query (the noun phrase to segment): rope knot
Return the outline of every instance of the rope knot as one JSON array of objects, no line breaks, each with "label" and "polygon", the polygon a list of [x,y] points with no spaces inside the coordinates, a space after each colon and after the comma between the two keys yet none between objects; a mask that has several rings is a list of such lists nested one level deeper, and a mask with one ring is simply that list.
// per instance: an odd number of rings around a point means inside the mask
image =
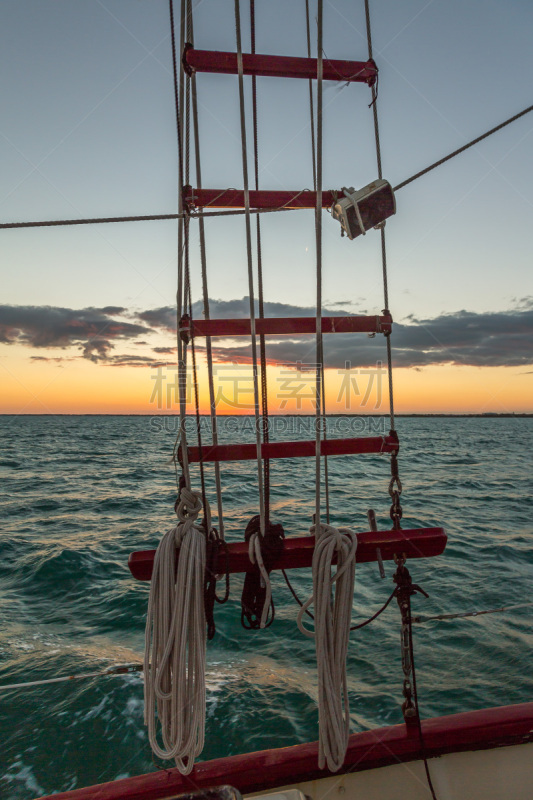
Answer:
[{"label": "rope knot", "polygon": [[178,521],[175,530],[174,538],[176,547],[180,548],[186,534],[194,525],[203,506],[201,493],[193,491],[184,486],[181,490],[176,510]]},{"label": "rope knot", "polygon": [[202,497],[200,492],[195,492],[185,487],[183,487],[180,493],[180,497],[176,511],[177,516],[180,522],[184,523],[190,520],[195,521],[199,513],[202,509]]},{"label": "rope knot", "polygon": [[249,543],[250,558],[253,564],[256,556],[252,557],[252,552],[255,548],[255,542],[258,540],[265,565],[268,569],[270,563],[274,561],[283,551],[283,541],[285,537],[283,526],[281,524],[269,523],[267,524],[264,536],[261,536],[260,521],[260,515],[255,515],[249,522],[245,530],[245,541]]},{"label": "rope knot", "polygon": [[[267,523],[265,535],[261,536],[261,522],[260,515],[256,515],[248,523],[245,532],[245,539],[248,543],[250,560],[254,567],[246,573],[241,602],[241,622],[244,627],[254,629],[268,627],[274,619],[274,612],[269,575],[275,561],[283,550],[284,542],[284,531],[281,524]],[[273,612],[268,620],[269,608]]]},{"label": "rope knot", "polygon": [[354,532],[348,528],[336,528],[335,526],[324,523],[320,523],[319,525],[313,524],[310,529],[310,533],[314,535],[317,541],[323,543],[334,541],[334,549],[338,551],[342,550],[349,541],[349,547],[351,550],[355,536]]}]

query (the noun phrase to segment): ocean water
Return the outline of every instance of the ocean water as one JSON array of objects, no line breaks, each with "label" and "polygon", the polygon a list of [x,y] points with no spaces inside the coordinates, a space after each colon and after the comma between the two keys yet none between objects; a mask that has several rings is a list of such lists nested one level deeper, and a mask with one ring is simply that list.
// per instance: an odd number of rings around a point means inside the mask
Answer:
[{"label": "ocean water", "polygon": [[[160,537],[173,523],[175,480],[170,457],[175,436],[175,420],[144,417],[39,417],[0,417],[2,483],[0,553],[0,684],[102,670],[113,664],[141,660],[148,584],[134,581],[126,566],[130,551],[155,547]],[[410,562],[411,575],[430,594],[430,599],[414,598],[414,613],[431,614],[477,610],[530,601],[533,582],[532,487],[533,420],[522,418],[400,418],[397,425],[402,443],[400,465],[405,527],[444,525],[450,540],[442,557]],[[0,693],[0,796],[21,799],[155,770],[143,725],[143,678],[138,674],[85,680]],[[241,576],[232,577],[230,602],[216,610],[217,635],[208,645],[207,741],[202,759],[317,739],[317,683],[312,642],[299,634],[295,624],[296,606],[280,576],[273,576],[277,620],[267,631],[244,631],[240,624]],[[427,623],[414,629],[421,714],[426,717],[533,699],[532,608],[464,620]],[[348,665],[352,731],[401,722],[401,676],[398,607],[392,605],[376,622],[351,636]],[[366,508],[375,508],[381,528],[388,527],[388,460],[377,455],[330,458],[332,521],[366,530]],[[272,462],[272,519],[283,524],[287,535],[306,534],[314,507],[314,470],[312,459]],[[222,467],[228,541],[241,538],[247,521],[257,510],[254,470],[250,463]],[[375,563],[357,567],[353,618],[360,621],[375,611],[393,589],[391,562],[382,581]],[[344,436],[385,432],[383,420],[334,419],[329,421],[331,435]],[[310,419],[276,418],[274,436],[288,439],[312,437]],[[249,419],[224,418],[222,435],[226,441],[254,441]],[[293,572],[293,583],[302,598],[311,590],[308,570]],[[211,471],[206,475],[213,500]]]}]

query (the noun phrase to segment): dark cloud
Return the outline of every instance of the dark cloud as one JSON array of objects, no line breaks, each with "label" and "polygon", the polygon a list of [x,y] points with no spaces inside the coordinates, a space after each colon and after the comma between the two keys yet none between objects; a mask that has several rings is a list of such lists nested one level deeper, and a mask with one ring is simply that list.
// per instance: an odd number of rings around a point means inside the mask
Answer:
[{"label": "dark cloud", "polygon": [[[516,309],[505,312],[479,314],[465,311],[440,316],[433,319],[421,319],[409,318],[409,324],[396,323],[392,328],[393,364],[400,367],[420,367],[438,364],[449,364],[475,366],[522,366],[533,363],[533,349],[531,345],[533,333],[533,308]],[[351,334],[324,335],[325,362],[329,366],[342,369],[348,361],[352,366],[369,366],[386,357],[383,339],[380,335],[373,339]],[[310,363],[315,360],[315,348],[313,336],[267,342],[267,357],[281,364]],[[230,346],[216,349],[216,359],[250,363],[251,349],[247,343],[236,343]]]},{"label": "dark cloud", "polygon": [[81,349],[84,358],[94,361],[105,360],[118,340],[128,340],[151,332],[150,327],[114,318],[125,313],[126,308],[111,306],[103,308],[88,308],[76,310],[58,307],[42,306],[20,306],[0,305],[0,341],[9,344],[20,344],[36,348],[65,348],[77,346]]},{"label": "dark cloud", "polygon": [[176,331],[176,307],[167,306],[156,309],[152,309],[140,312],[136,316],[141,320],[148,323],[151,327],[162,328],[171,331]]},{"label": "dark cloud", "polygon": [[[249,298],[246,296],[240,299],[226,301],[213,299],[209,299],[209,310],[211,318],[218,319],[245,318],[250,317],[250,309]],[[171,306],[161,307],[161,308],[143,311],[138,314],[138,318],[154,327],[159,327],[174,332],[176,331],[176,308]],[[305,307],[276,302],[266,301],[264,305],[265,316],[276,317],[307,316],[315,316],[315,306]],[[203,301],[198,301],[192,305],[193,317],[198,318],[203,317]],[[324,316],[341,316],[348,315],[347,311],[325,308],[322,312]],[[255,314],[259,313],[257,300],[255,306]],[[342,303],[333,303],[330,305],[347,305]]]},{"label": "dark cloud", "polygon": [[32,356],[31,355],[30,360],[34,361],[51,362],[61,363],[67,360],[71,360],[72,359],[67,359],[60,357],[52,357],[36,356]]},{"label": "dark cloud", "polygon": [[157,367],[166,366],[166,362],[157,361],[150,357],[124,354],[125,355],[116,355],[110,356],[102,360],[104,366],[122,367],[126,366],[143,367]]},{"label": "dark cloud", "polygon": [[129,310],[123,307],[107,306],[98,310],[104,314],[116,316],[117,315],[125,314]]},{"label": "dark cloud", "polygon": [[83,357],[96,363],[100,361],[108,359],[110,352],[113,348],[113,344],[107,339],[100,337],[95,337],[80,346],[80,351],[82,349]]},{"label": "dark cloud", "polygon": [[[475,313],[464,310],[430,319],[418,319],[412,316],[394,325],[392,341],[395,366],[418,368],[434,364],[450,364],[474,366],[524,366],[532,364],[533,304],[531,298],[515,300],[515,307],[507,312]],[[49,307],[23,306],[0,306],[0,341],[40,348],[78,348],[83,358],[111,366],[158,366],[164,363],[149,356],[114,354],[113,350],[119,342],[141,343],[138,338],[159,329],[175,332],[176,312],[172,306],[146,310],[135,315],[142,323],[123,319],[126,314],[132,319],[132,313],[121,307],[89,308],[78,310]],[[375,365],[378,360],[385,361],[384,337],[378,335],[373,340],[363,335],[341,333],[324,336],[325,361],[328,366],[342,369],[348,361],[352,367]],[[267,358],[270,363],[291,365],[313,363],[315,359],[314,336],[287,338],[267,338]],[[226,346],[218,346],[214,339],[214,357],[217,362],[251,363],[251,347],[244,339],[235,339]],[[227,301],[211,300],[210,309],[212,318],[248,317],[248,298]],[[314,316],[314,308],[269,302],[264,304],[266,316]],[[175,355],[175,346],[153,347],[153,353],[160,357]],[[201,317],[200,303],[194,303],[193,315]],[[197,351],[204,351],[204,340],[197,341]],[[325,315],[346,313],[330,309],[324,311]],[[32,356],[39,360],[46,356]]]},{"label": "dark cloud", "polygon": [[522,298],[513,298],[513,301],[517,310],[525,310],[533,308],[533,295],[529,295]]},{"label": "dark cloud", "polygon": [[[348,300],[344,301],[340,300],[341,301],[330,301],[329,300],[328,305],[332,307],[343,306],[352,306],[354,305],[352,301]],[[365,298],[359,298],[363,301],[364,301]]]}]

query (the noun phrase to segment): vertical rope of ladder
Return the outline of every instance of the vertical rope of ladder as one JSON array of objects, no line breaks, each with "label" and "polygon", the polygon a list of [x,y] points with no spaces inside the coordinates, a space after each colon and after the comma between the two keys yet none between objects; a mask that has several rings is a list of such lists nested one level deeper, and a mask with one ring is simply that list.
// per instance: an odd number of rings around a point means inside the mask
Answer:
[{"label": "vertical rope of ladder", "polygon": [[[269,442],[268,389],[267,381],[265,335],[261,333],[259,337],[260,347],[261,391],[262,419],[262,439],[265,444]],[[263,281],[260,214],[256,214],[256,242],[258,285],[258,303],[259,317],[264,319],[264,302]],[[252,98],[255,189],[259,189],[258,133],[257,96],[256,75],[252,75]],[[265,458],[263,462],[265,522],[265,527],[268,531],[270,512],[270,466],[269,459]],[[250,17],[251,51],[253,55],[256,51],[255,20],[255,0],[250,0]]]},{"label": "vertical rope of ladder", "polygon": [[[322,325],[322,201],[323,123],[323,0],[318,0],[317,29],[317,119],[316,134],[316,206],[315,210],[317,291],[316,328],[316,459],[316,492],[315,523],[311,530],[316,536],[312,563],[313,581],[313,594],[300,609],[297,618],[298,627],[306,635],[314,637],[317,663],[319,735],[318,765],[321,770],[327,765],[330,771],[337,771],[344,761],[349,737],[349,702],[346,666],[354,585],[357,538],[354,532],[346,528],[336,528],[320,521],[321,504],[321,436],[324,419],[321,408],[325,400],[324,383]],[[314,632],[306,631],[303,625],[303,614],[312,603],[314,607]],[[337,570],[332,575],[332,564],[336,556]]]},{"label": "vertical rope of ladder", "polygon": [[315,220],[316,246],[316,274],[317,284],[316,307],[316,375],[315,400],[315,424],[316,428],[315,451],[315,478],[316,486],[315,515],[315,530],[320,531],[321,489],[321,448],[322,410],[323,345],[322,332],[322,170],[323,122],[322,118],[323,102],[323,0],[318,0],[317,27],[317,114],[316,137],[317,146],[316,163],[316,197]]},{"label": "vertical rope of ladder", "polygon": [[[178,360],[178,387],[180,428],[174,449],[174,461],[177,471],[178,446],[181,445],[181,454],[183,477],[188,488],[190,488],[190,476],[187,447],[186,428],[186,391],[187,369],[187,347],[181,337],[180,322],[184,306],[183,288],[184,246],[184,229],[182,189],[184,182],[183,143],[182,133],[184,122],[184,110],[179,98],[184,96],[184,77],[183,70],[180,71],[180,77],[178,86],[178,66],[176,48],[173,0],[169,0],[169,10],[170,18],[174,92],[178,153],[178,166],[179,188],[178,210],[179,214],[178,227],[178,267],[177,274],[176,307],[177,352]],[[181,16],[181,30],[184,31],[184,4],[182,1]]]},{"label": "vertical rope of ladder", "polygon": [[[206,354],[207,360],[212,440],[213,445],[218,445],[218,431],[213,374],[212,341],[210,336],[206,336]],[[191,79],[194,143],[195,156],[196,184],[198,188],[202,189],[202,183],[199,130],[196,75],[193,71]],[[203,217],[199,217],[200,258],[201,262],[203,306],[205,319],[210,319],[205,232],[205,226]],[[221,539],[225,539],[220,469],[219,461],[215,461],[214,466],[218,513],[218,532]],[[189,42],[194,45],[194,38],[193,21],[191,16]]]},{"label": "vertical rope of ladder", "polygon": [[[437,800],[430,773],[427,759],[425,755],[425,749],[423,733],[418,712],[418,701],[416,693],[416,676],[414,664],[414,656],[411,626],[409,628],[409,645],[413,674],[413,681],[417,703],[416,706],[419,736],[428,786],[433,800]],[[375,84],[372,88],[372,102],[378,174],[378,178],[382,179],[382,172],[377,103],[377,92]],[[390,334],[386,335],[388,368],[390,413],[390,423],[391,433],[395,430],[392,365]],[[401,483],[398,476],[397,457],[394,452],[391,458],[392,479],[389,485],[389,493],[393,499],[393,508],[399,501],[399,493],[401,493]],[[381,227],[381,242],[385,309],[384,314],[389,314],[386,243],[385,228]],[[365,0],[365,12],[367,39],[369,59],[373,58],[369,0]],[[394,527],[399,527],[399,519],[393,517]],[[395,481],[398,487],[397,492],[393,489]],[[391,517],[394,512],[391,508]]]},{"label": "vertical rope of ladder", "polygon": [[[313,79],[309,78],[309,85],[310,128],[311,138],[312,163],[313,177],[313,187],[316,193],[317,187],[316,158],[315,131],[313,93]],[[323,416],[322,421],[322,429],[323,439],[327,440],[326,400],[325,402],[325,382],[324,365],[322,362],[321,369],[321,380],[322,392],[321,396]],[[328,525],[330,522],[329,472],[328,465],[328,457],[324,455],[324,482],[326,506],[326,518]],[[311,44],[310,23],[309,0],[306,0],[305,4],[306,16],[306,27],[307,49],[308,58],[312,57]]]},{"label": "vertical rope of ladder", "polygon": [[[379,179],[382,179],[382,169],[377,100],[377,94],[376,83],[372,87],[372,103],[376,152],[378,175]],[[386,338],[388,369],[389,404],[390,408],[390,426],[391,432],[395,430],[394,400],[393,391],[392,360],[390,333]],[[386,240],[385,228],[381,227],[380,233],[381,237],[382,266],[385,308],[382,313],[386,315],[390,314],[389,307],[388,282],[387,267]],[[371,28],[369,0],[365,0],[365,12],[368,54],[369,60],[373,59],[373,54]]]},{"label": "vertical rope of ladder", "polygon": [[[190,341],[192,368],[192,376],[194,396],[196,429],[199,452],[199,467],[203,507],[206,514],[209,507],[207,501],[205,481],[205,470],[202,455],[202,440],[199,393],[197,362],[196,355],[195,337],[191,334]],[[184,284],[184,299],[192,328],[193,322],[192,291],[190,273],[190,218],[187,214],[184,221],[185,238],[184,243],[184,263],[185,267]],[[186,118],[185,129],[185,184],[189,185],[190,181],[191,109],[191,77],[188,76],[185,89],[185,114]],[[186,17],[186,36],[188,41],[192,36],[192,17],[193,13],[191,0],[187,0]],[[206,519],[205,524],[206,535],[211,531],[210,521]]]},{"label": "vertical rope of ladder", "polygon": [[[314,114],[313,91],[313,79],[309,78],[308,82],[309,86],[310,121],[311,121],[310,129],[311,135],[312,160],[313,176],[313,185],[315,192],[317,183],[316,170],[315,137]],[[311,47],[310,18],[309,5],[309,0],[305,0],[306,14],[306,26],[307,52],[308,58],[312,58]]]},{"label": "vertical rope of ladder", "polygon": [[245,208],[246,241],[251,333],[254,405],[256,436],[257,468],[261,535],[265,535],[265,513],[263,487],[261,441],[259,401],[255,309],[251,229],[247,147],[244,89],[241,31],[240,10],[240,0],[235,0],[235,19],[237,50],[239,97],[243,180]]},{"label": "vertical rope of ladder", "polygon": [[[177,524],[163,536],[156,552],[150,589],[145,633],[144,680],[145,709],[144,718],[152,751],[160,758],[173,759],[181,773],[188,774],[192,771],[195,759],[203,749],[205,730],[205,669],[206,631],[204,607],[204,588],[206,553],[206,534],[210,529],[210,515],[204,492],[203,503],[199,493],[191,490],[186,448],[185,416],[186,402],[184,383],[186,363],[186,342],[182,342],[180,327],[181,312],[190,301],[190,284],[188,272],[188,220],[184,220],[179,239],[177,300],[180,415],[180,433],[185,485],[179,484],[179,498],[176,506]],[[169,0],[176,113],[179,156],[180,210],[182,206],[183,179],[188,177],[189,126],[190,116],[186,95],[186,114],[183,118],[183,80],[178,88],[173,3]],[[183,45],[185,15],[185,0],[181,2],[181,40]],[[195,523],[203,505],[205,519],[202,525]],[[183,163],[183,136],[185,122],[185,167]],[[158,726],[163,745],[158,743]]]}]

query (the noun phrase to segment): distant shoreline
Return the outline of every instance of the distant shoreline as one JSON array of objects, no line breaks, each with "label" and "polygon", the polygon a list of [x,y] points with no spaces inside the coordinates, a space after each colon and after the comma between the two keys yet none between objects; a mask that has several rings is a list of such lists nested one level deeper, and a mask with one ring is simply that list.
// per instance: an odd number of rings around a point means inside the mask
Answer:
[{"label": "distant shoreline", "polygon": [[[533,418],[533,412],[515,413],[504,413],[488,412],[483,414],[451,413],[415,413],[395,414],[395,418],[472,418],[483,419],[506,418]],[[160,418],[179,418],[179,413],[174,414],[120,413],[80,413],[32,414],[0,413],[0,417],[137,417]],[[327,418],[388,418],[390,414],[327,414]],[[271,414],[270,418],[313,418],[315,414]],[[216,418],[253,418],[254,414],[218,414]],[[209,418],[210,414],[200,414],[201,417]]]}]

